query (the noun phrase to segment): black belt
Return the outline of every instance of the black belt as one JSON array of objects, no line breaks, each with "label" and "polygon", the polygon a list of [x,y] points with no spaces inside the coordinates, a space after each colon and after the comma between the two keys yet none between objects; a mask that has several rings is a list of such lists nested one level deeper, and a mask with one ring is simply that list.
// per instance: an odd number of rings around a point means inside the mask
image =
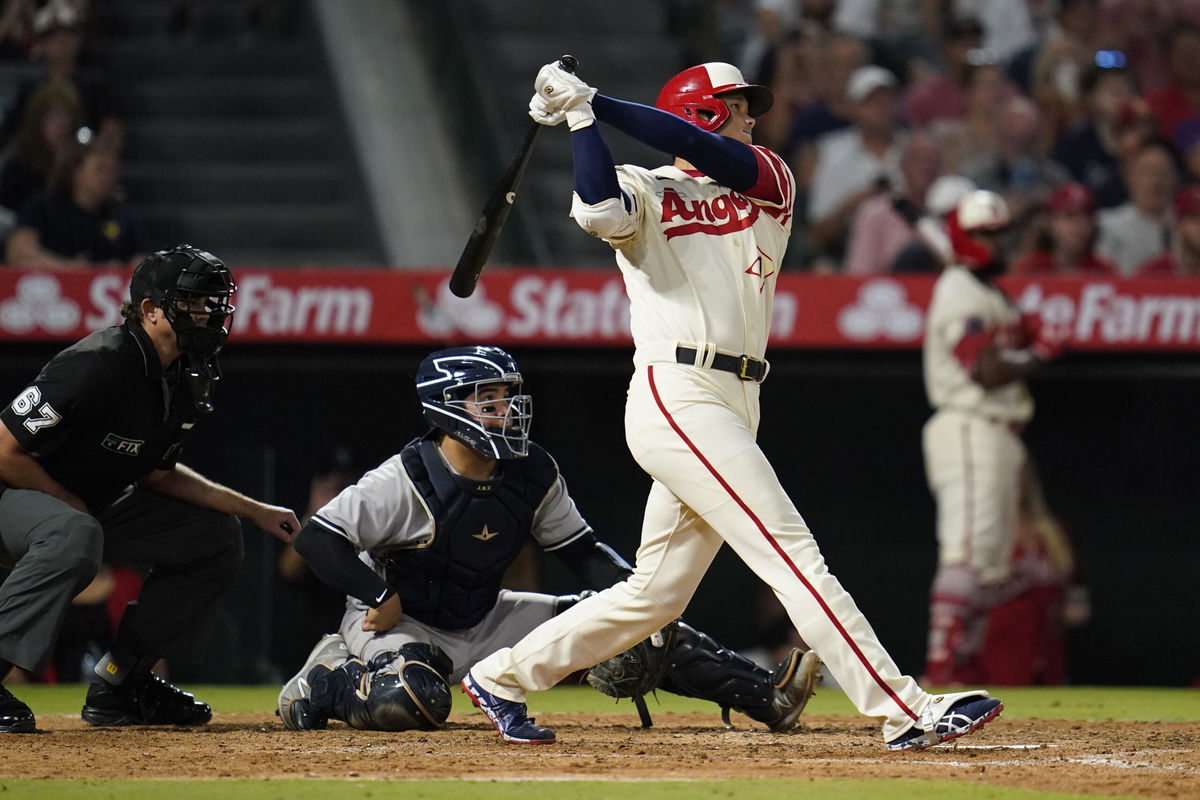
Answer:
[{"label": "black belt", "polygon": [[[768,369],[768,365],[766,361],[747,355],[736,356],[720,353],[716,353],[712,361],[711,368],[733,373],[741,380],[761,382],[765,379]],[[695,365],[698,351],[693,348],[678,346],[676,350],[677,363]]]}]

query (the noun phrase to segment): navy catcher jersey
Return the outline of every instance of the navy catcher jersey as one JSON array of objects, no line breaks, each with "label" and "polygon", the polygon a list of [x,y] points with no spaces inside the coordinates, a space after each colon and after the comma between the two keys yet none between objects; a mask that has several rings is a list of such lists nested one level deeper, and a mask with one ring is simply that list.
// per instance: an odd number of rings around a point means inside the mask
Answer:
[{"label": "navy catcher jersey", "polygon": [[420,438],[367,474],[315,514],[312,521],[346,538],[363,553],[362,558],[398,592],[406,615],[445,629],[463,629],[478,623],[495,604],[503,575],[530,535],[547,551],[557,550],[591,531],[576,509],[553,459],[541,448],[531,443],[527,458],[497,462],[496,474],[488,481],[473,481],[453,472],[432,440]]}]

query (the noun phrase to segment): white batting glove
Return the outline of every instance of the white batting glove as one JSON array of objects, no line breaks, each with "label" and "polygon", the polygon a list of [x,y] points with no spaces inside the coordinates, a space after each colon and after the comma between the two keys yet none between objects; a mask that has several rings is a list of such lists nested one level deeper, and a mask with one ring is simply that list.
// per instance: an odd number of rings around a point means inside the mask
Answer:
[{"label": "white batting glove", "polygon": [[541,67],[535,82],[535,91],[547,100],[548,106],[547,111],[563,110],[568,111],[579,104],[590,103],[597,91],[572,73],[567,72],[559,67],[557,61]]},{"label": "white batting glove", "polygon": [[562,123],[567,117],[567,113],[554,106],[539,93],[535,93],[532,97],[529,104],[529,115],[537,123],[548,126],[556,126]]},{"label": "white batting glove", "polygon": [[565,112],[566,120],[571,131],[575,131],[594,124],[596,117],[590,101],[573,106]]}]

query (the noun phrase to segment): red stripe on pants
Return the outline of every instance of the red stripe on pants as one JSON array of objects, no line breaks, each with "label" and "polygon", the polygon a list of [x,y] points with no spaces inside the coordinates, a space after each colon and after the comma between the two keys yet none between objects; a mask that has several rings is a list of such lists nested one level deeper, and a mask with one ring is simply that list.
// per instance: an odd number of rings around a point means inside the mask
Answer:
[{"label": "red stripe on pants", "polygon": [[910,718],[916,721],[918,717],[895,693],[878,674],[826,602],[794,563],[762,522],[688,437],[673,418],[660,397],[654,378],[654,366],[647,367],[650,388],[658,407],[670,426],[710,473],[751,520],[773,549],[783,560],[824,612],[875,682]]}]

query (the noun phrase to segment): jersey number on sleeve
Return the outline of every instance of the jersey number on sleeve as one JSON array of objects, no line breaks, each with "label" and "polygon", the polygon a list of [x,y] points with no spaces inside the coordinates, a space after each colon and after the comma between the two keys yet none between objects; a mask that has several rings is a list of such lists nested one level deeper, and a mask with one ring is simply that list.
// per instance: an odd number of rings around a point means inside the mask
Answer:
[{"label": "jersey number on sleeve", "polygon": [[[31,433],[37,433],[40,429],[54,426],[61,421],[62,417],[48,402],[37,405],[41,399],[40,390],[35,386],[28,388],[14,400],[11,407],[16,414],[28,418],[23,421],[23,426]],[[29,416],[36,411],[39,416]]]}]

